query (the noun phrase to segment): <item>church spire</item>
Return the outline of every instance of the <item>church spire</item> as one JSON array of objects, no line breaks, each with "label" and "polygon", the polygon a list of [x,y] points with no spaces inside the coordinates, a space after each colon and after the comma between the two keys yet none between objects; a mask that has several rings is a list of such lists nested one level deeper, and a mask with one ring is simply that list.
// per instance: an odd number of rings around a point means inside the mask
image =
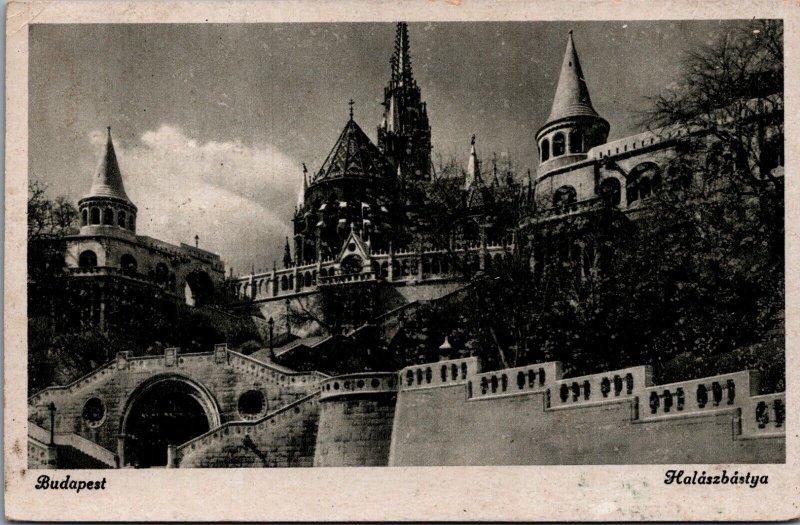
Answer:
[{"label": "church spire", "polygon": [[305,197],[308,187],[308,181],[307,168],[305,163],[302,163],[302,183],[301,188],[298,195],[298,207],[304,206]]},{"label": "church spire", "polygon": [[465,180],[465,189],[469,190],[476,184],[482,185],[482,180],[480,170],[480,160],[478,159],[475,144],[476,141],[474,133],[471,138],[471,143],[470,154],[467,167],[467,172]]},{"label": "church spire", "polygon": [[411,63],[408,25],[404,22],[399,22],[396,28],[394,51],[390,60],[391,74],[388,84],[384,89],[383,118],[378,127],[378,146],[389,160],[394,168],[401,165],[404,172],[409,180],[428,180],[430,173],[431,141],[431,132],[425,103],[422,99],[420,89],[413,77]]},{"label": "church spire", "polygon": [[392,80],[394,84],[400,86],[407,85],[409,86],[413,85],[413,80],[409,50],[409,40],[407,23],[401,22],[397,24],[394,51],[391,61],[392,69]]},{"label": "church spire", "polygon": [[291,252],[290,247],[288,235],[286,238],[283,258],[283,262],[284,268],[289,268],[292,264]]},{"label": "church spire", "polygon": [[587,85],[582,70],[574,42],[572,29],[568,35],[568,39],[559,79],[550,114],[547,121],[552,122],[566,118],[580,116],[598,116],[592,105]]},{"label": "church spire", "polygon": [[107,129],[107,138],[104,152],[99,165],[90,190],[86,197],[108,197],[120,199],[129,203],[131,202],[125,191],[112,139],[110,125]]}]

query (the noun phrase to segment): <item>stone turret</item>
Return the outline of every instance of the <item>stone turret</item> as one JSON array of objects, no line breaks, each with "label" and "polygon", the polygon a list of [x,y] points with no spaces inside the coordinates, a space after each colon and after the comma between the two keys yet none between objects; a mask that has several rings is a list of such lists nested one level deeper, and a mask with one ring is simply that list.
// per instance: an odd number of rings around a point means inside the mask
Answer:
[{"label": "stone turret", "polygon": [[585,159],[590,148],[606,142],[609,130],[609,123],[597,114],[592,104],[573,39],[572,31],[570,30],[564,59],[550,114],[545,125],[538,131],[536,136],[539,149],[539,163],[538,173],[539,179],[556,169]]},{"label": "stone turret", "polygon": [[110,127],[108,127],[105,149],[89,192],[78,202],[81,221],[81,234],[85,235],[100,234],[118,234],[129,235],[135,233],[137,208],[126,194],[112,140]]}]

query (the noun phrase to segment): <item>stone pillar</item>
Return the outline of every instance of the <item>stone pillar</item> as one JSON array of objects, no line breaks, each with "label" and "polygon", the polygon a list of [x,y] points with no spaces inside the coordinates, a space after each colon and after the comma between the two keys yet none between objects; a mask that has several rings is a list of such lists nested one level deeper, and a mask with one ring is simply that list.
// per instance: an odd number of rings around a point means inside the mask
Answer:
[{"label": "stone pillar", "polygon": [[54,444],[47,444],[47,458],[46,460],[48,468],[54,469],[58,467],[57,458],[57,446]]},{"label": "stone pillar", "polygon": [[99,331],[105,333],[106,329],[105,310],[105,296],[103,287],[101,284],[99,291]]},{"label": "stone pillar", "polygon": [[298,265],[295,263],[293,267],[294,289],[295,292],[299,292],[301,290],[302,284],[301,278],[298,278],[299,275],[298,270]]},{"label": "stone pillar", "polygon": [[167,461],[166,468],[177,468],[178,464],[177,463],[177,446],[173,444],[167,444]]},{"label": "stone pillar", "polygon": [[421,281],[423,278],[423,252],[421,248],[422,247],[418,247],[417,252],[417,279]]},{"label": "stone pillar", "polygon": [[118,468],[123,468],[125,465],[125,434],[117,434],[117,455],[116,453],[117,460],[117,464]]},{"label": "stone pillar", "polygon": [[479,268],[481,271],[485,271],[485,261],[487,253],[486,238],[486,224],[480,224],[480,235],[479,258]]},{"label": "stone pillar", "polygon": [[388,261],[388,279],[391,283],[394,279],[393,263],[394,261],[394,254],[392,242],[390,240],[389,244]]}]

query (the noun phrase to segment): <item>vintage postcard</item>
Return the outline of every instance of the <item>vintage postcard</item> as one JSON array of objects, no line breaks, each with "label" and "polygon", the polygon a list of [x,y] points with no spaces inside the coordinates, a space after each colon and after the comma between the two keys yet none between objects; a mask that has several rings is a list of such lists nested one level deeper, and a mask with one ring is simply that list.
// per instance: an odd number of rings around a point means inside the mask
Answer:
[{"label": "vintage postcard", "polygon": [[800,516],[798,420],[798,184],[791,175],[799,164],[800,4],[789,2],[428,1],[16,2],[7,11],[5,243],[5,516],[13,520],[76,521],[410,521],[791,520]]}]

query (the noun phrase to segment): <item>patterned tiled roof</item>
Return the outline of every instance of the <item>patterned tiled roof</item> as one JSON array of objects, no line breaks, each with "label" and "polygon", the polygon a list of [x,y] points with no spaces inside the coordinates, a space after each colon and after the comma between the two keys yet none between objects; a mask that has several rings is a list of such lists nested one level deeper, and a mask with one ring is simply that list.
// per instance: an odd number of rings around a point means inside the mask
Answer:
[{"label": "patterned tiled roof", "polygon": [[592,105],[587,86],[573,40],[572,31],[570,31],[566,50],[558,83],[551,111],[547,122],[551,122],[565,118],[580,116],[598,116]]},{"label": "patterned tiled roof", "polygon": [[387,159],[378,148],[367,136],[351,117],[347,123],[333,148],[314,178],[314,183],[337,178],[348,177],[392,177],[392,169]]},{"label": "patterned tiled roof", "polygon": [[109,126],[105,151],[99,165],[90,190],[86,197],[111,197],[131,202],[125,191],[119,166],[117,160],[113,144]]}]

